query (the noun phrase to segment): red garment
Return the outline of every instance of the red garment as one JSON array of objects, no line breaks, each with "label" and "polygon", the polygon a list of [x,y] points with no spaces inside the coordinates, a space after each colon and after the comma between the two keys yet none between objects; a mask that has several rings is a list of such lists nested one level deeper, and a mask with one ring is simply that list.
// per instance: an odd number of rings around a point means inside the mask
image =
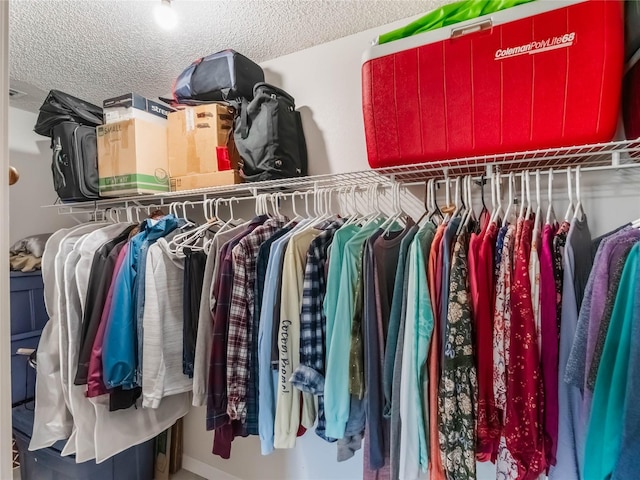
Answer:
[{"label": "red garment", "polygon": [[109,392],[105,384],[103,379],[102,356],[104,339],[109,315],[111,309],[115,284],[115,280],[121,269],[125,258],[129,249],[129,243],[126,243],[121,250],[117,257],[111,283],[108,292],[97,333],[93,345],[90,359],[87,385],[87,397],[92,398]]},{"label": "red garment", "polygon": [[475,271],[470,274],[471,279],[475,278],[474,282],[478,288],[472,301],[474,306],[476,355],[478,376],[478,399],[477,442],[476,457],[478,461],[494,461],[497,455],[501,429],[500,413],[496,405],[493,387],[493,315],[495,307],[495,277],[494,252],[498,229],[496,223],[490,223],[486,229],[478,248]]},{"label": "red garment", "polygon": [[510,356],[507,379],[507,412],[505,426],[505,434],[507,446],[518,466],[518,478],[524,480],[536,480],[546,469],[544,445],[543,420],[544,393],[542,387],[542,375],[538,350],[536,329],[531,298],[531,285],[528,268],[531,246],[533,220],[519,220],[517,250],[515,250],[514,277],[511,294],[511,315]]},{"label": "red garment", "polygon": [[556,453],[558,437],[558,375],[559,343],[555,282],[553,260],[553,240],[556,227],[551,225],[544,225],[543,230],[540,258],[541,318],[542,345],[541,360],[545,400],[544,417],[544,423],[546,462],[548,467],[556,464]]},{"label": "red garment", "polygon": [[439,300],[441,276],[441,263],[438,271],[438,254],[444,233],[445,227],[441,224],[436,231],[429,255],[428,274],[428,281],[431,303],[434,313],[434,333],[431,337],[428,360],[429,368],[429,432],[431,449],[429,470],[430,474],[430,480],[445,480],[444,470],[438,448],[439,443],[438,393],[440,374],[440,335],[436,333],[440,331],[438,317],[439,319],[440,304]]},{"label": "red garment", "polygon": [[478,290],[478,284],[477,271],[479,251],[483,239],[485,234],[486,229],[482,229],[479,233],[471,232],[469,243],[468,255],[469,279],[469,285],[471,296],[471,303],[474,315],[477,310],[479,301]]}]

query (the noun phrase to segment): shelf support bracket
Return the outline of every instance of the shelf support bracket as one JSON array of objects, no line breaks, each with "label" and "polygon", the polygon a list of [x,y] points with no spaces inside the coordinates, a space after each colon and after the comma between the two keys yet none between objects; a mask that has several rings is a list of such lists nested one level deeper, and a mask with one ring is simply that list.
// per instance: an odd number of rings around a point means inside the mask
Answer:
[{"label": "shelf support bracket", "polygon": [[613,151],[611,154],[611,163],[612,167],[618,167],[620,164],[620,152],[618,151]]}]

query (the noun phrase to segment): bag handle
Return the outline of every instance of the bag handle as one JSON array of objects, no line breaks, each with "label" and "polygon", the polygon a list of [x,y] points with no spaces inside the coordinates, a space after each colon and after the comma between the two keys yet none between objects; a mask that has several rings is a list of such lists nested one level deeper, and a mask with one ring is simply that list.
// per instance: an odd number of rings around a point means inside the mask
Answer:
[{"label": "bag handle", "polygon": [[264,89],[270,91],[275,94],[279,96],[283,97],[287,99],[295,106],[295,99],[288,93],[282,89],[274,86],[265,82],[261,82],[256,84],[255,85],[253,91],[254,97],[255,97],[259,89]]}]

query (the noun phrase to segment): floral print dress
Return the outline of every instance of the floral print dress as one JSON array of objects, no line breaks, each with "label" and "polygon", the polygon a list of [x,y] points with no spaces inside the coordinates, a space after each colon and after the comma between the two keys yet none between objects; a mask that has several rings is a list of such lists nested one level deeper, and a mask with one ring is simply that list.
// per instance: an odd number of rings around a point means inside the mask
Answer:
[{"label": "floral print dress", "polygon": [[471,302],[468,279],[467,234],[461,234],[456,241],[453,254],[450,281],[450,291],[445,330],[444,358],[442,368],[442,376],[438,393],[439,427],[439,437],[440,451],[447,480],[470,480],[476,478],[475,437],[475,425],[477,402],[477,375],[474,360]]},{"label": "floral print dress", "polygon": [[[501,412],[501,419],[504,425],[504,417],[506,413],[507,377],[507,371],[509,355],[511,316],[511,288],[513,265],[513,255],[516,232],[515,225],[509,225],[504,236],[500,259],[496,285],[496,294],[493,333],[493,384],[496,406]],[[497,463],[497,480],[516,480],[518,476],[518,468],[506,445],[506,440],[503,433],[499,442]]]}]

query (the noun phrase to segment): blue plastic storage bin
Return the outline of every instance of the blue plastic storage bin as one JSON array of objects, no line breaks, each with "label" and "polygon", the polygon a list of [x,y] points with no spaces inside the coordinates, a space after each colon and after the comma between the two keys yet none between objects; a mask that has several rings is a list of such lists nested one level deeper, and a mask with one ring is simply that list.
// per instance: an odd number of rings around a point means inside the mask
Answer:
[{"label": "blue plastic storage bin", "polygon": [[[30,401],[12,408],[13,433],[19,450],[21,480],[152,480],[154,472],[154,439],[129,449],[99,464],[92,461],[77,464],[74,456],[61,457],[61,453],[66,442],[61,440],[49,448],[31,452],[28,449],[33,429],[34,415],[34,402]],[[37,348],[42,330],[48,319],[44,303],[43,280],[40,272],[25,273],[11,272],[10,284],[11,298],[11,350],[12,402],[16,404],[33,398],[35,394],[35,370],[28,365],[28,357],[15,354],[18,348]]]},{"label": "blue plastic storage bin", "polygon": [[27,348],[36,349],[42,330],[48,319],[44,302],[43,283],[40,271],[31,273],[11,272],[10,281],[11,340],[12,403],[15,404],[34,397],[35,391],[35,370],[28,365],[28,357],[16,353],[19,348]]},{"label": "blue plastic storage bin", "polygon": [[62,457],[60,454],[65,444],[62,440],[49,448],[30,452],[28,448],[33,427],[34,414],[32,401],[12,409],[13,429],[19,451],[21,475],[21,480],[152,480],[154,475],[154,443],[153,439],[125,451],[99,464],[94,461],[90,461],[79,464],[75,462],[75,456]]}]

